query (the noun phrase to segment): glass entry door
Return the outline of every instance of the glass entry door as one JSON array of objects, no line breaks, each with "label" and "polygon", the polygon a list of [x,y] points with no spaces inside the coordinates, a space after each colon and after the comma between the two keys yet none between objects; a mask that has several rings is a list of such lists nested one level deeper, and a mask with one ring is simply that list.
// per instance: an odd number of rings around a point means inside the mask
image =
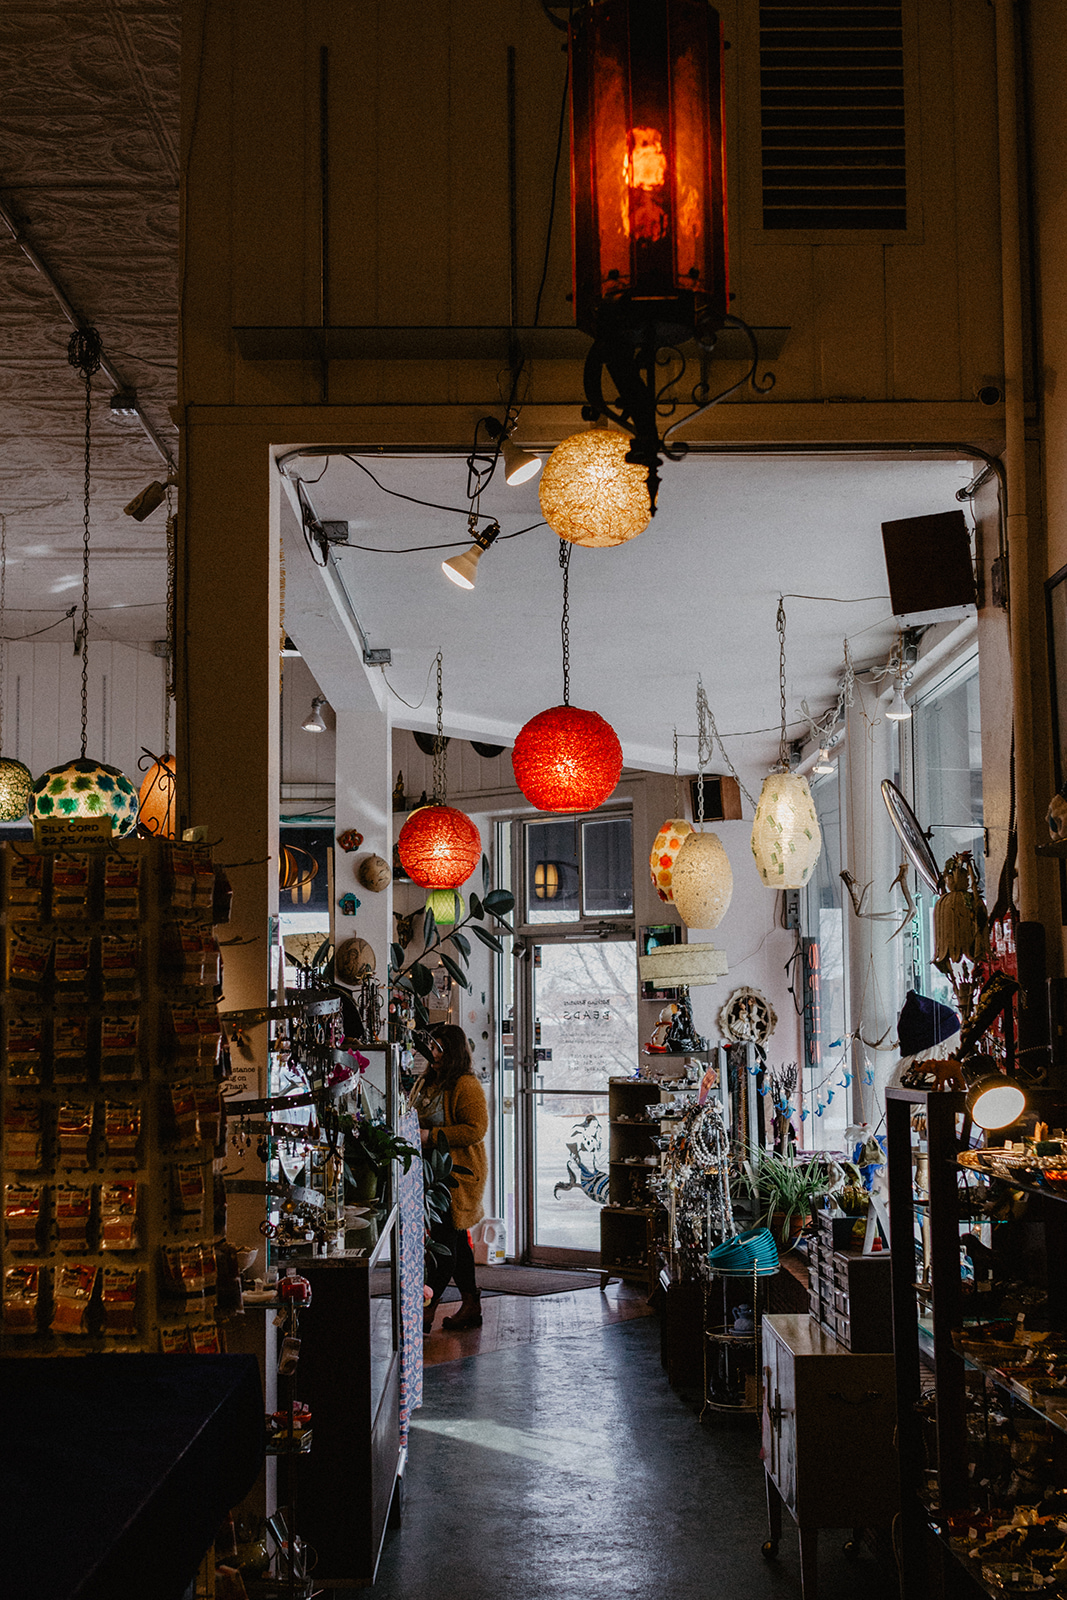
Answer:
[{"label": "glass entry door", "polygon": [[632,938],[586,938],[528,939],[529,955],[521,964],[525,977],[519,1080],[527,1238],[531,1260],[595,1264],[600,1250],[600,1211],[608,1196],[608,1078],[632,1074],[638,1059],[636,945]]}]

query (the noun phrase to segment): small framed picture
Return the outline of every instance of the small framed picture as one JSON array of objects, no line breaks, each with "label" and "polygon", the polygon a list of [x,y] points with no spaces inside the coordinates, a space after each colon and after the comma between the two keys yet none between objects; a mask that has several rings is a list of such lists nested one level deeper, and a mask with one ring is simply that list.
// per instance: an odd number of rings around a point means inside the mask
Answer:
[{"label": "small framed picture", "polygon": [[[683,928],[674,924],[645,926],[640,929],[639,954],[646,955],[656,948],[667,945],[682,944]],[[680,991],[676,987],[666,988],[658,988],[650,981],[645,980],[641,988],[641,998],[651,1000],[678,1000]]]}]

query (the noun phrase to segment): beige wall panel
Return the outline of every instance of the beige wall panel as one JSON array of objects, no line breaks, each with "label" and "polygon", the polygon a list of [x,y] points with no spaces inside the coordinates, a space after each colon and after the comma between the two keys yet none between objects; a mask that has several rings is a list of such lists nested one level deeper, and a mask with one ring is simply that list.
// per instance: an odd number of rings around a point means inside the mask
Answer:
[{"label": "beige wall panel", "polygon": [[380,52],[378,67],[379,142],[377,155],[378,319],[382,324],[439,325],[448,322],[449,282],[448,236],[453,204],[447,161],[450,73],[449,5],[446,0],[401,0],[386,7],[391,41],[402,41],[402,47]]},{"label": "beige wall panel", "polygon": [[1067,564],[1067,156],[1062,127],[1063,82],[1062,65],[1067,58],[1067,9],[1057,0],[1035,0],[1031,7],[1031,49],[1028,67],[1033,88],[1033,195],[1037,285],[1037,312],[1043,343],[1043,369],[1038,377],[1044,405],[1045,434],[1044,495],[1047,512],[1047,571],[1049,575]]},{"label": "beige wall panel", "polygon": [[780,356],[770,365],[776,376],[773,401],[805,399],[816,392],[817,358],[814,315],[815,251],[808,245],[750,248],[747,254],[747,277],[738,277],[733,273],[734,248],[731,244],[731,281],[737,297],[732,309],[752,325],[787,326],[790,330]]},{"label": "beige wall panel", "polygon": [[186,0],[182,24],[182,167],[184,172],[179,289],[180,336],[179,403],[231,403],[234,358],[231,307],[233,197],[232,139],[230,117],[235,13],[204,0]]},{"label": "beige wall panel", "polygon": [[947,9],[933,6],[923,12],[922,49],[917,53],[918,89],[912,103],[919,114],[908,117],[906,157],[910,194],[917,190],[921,209],[921,241],[885,247],[886,298],[887,396],[894,399],[954,398],[959,392],[960,377],[957,274],[956,157],[954,146],[955,99],[943,90],[953,80],[952,37]]},{"label": "beige wall panel", "polygon": [[[954,0],[952,7],[954,39],[952,67],[954,86],[955,207],[958,242],[959,324],[961,397],[969,400],[983,378],[1004,376],[1001,304],[994,22],[993,7],[980,0]],[[975,85],[989,86],[976,95]]]},{"label": "beige wall panel", "polygon": [[[378,6],[362,0],[319,0],[311,8],[317,40],[329,44],[329,213],[330,251],[329,294],[330,321],[336,326],[373,324],[378,318],[378,266],[375,234],[380,148],[391,136],[389,119],[380,133],[378,69],[379,36],[382,19]],[[316,141],[314,171],[309,162],[309,177],[318,192],[318,146]],[[309,51],[307,68],[317,86],[318,53],[316,48],[313,62]],[[387,24],[390,7],[381,8]]]},{"label": "beige wall panel", "polygon": [[822,399],[842,398],[875,400],[886,397],[885,275],[880,247],[825,245],[814,250],[814,312],[817,396]]},{"label": "beige wall panel", "polygon": [[335,715],[332,707],[327,704],[319,708],[328,731],[316,734],[307,732],[302,725],[310,715],[312,699],[322,692],[302,657],[285,657],[283,661],[281,711],[281,781],[283,785],[324,786],[332,789],[335,780],[336,748]]},{"label": "beige wall panel", "polygon": [[[49,767],[80,754],[80,659],[73,656],[69,638],[63,642],[37,641],[14,642],[8,646],[4,716],[4,753],[25,763],[36,776]],[[136,784],[140,784],[137,762],[144,746],[158,753],[162,748],[162,702],[163,664],[145,645],[140,647],[95,640],[90,645],[87,754],[117,766]]]},{"label": "beige wall panel", "polygon": [[[447,314],[442,320],[458,325],[507,325],[510,320],[510,269],[507,112],[507,45],[518,44],[513,7],[488,0],[455,0],[450,29],[450,78],[445,150],[419,130],[420,157],[446,189],[433,208],[447,217],[449,297]],[[520,237],[520,251],[540,250],[540,239]],[[530,124],[516,124],[517,149]],[[521,52],[516,51],[516,97],[521,69]],[[423,213],[423,226],[431,226],[433,213]]]},{"label": "beige wall panel", "polygon": [[[518,13],[521,25],[514,30],[518,53],[517,82],[517,155],[519,204],[519,322],[532,325],[548,235],[552,176],[566,70],[565,36],[548,25],[536,0],[519,0]],[[573,325],[571,238],[570,229],[569,120],[565,125],[546,279],[538,322],[546,327]]]},{"label": "beige wall panel", "polygon": [[[317,279],[317,240],[318,185],[309,183],[312,150],[317,168],[318,140],[317,49],[312,48],[313,33],[304,39],[304,7],[268,2],[237,7],[234,40],[237,56],[233,80],[233,153],[234,175],[232,312],[234,324],[293,325],[318,320]],[[311,77],[313,53],[316,76]]]}]

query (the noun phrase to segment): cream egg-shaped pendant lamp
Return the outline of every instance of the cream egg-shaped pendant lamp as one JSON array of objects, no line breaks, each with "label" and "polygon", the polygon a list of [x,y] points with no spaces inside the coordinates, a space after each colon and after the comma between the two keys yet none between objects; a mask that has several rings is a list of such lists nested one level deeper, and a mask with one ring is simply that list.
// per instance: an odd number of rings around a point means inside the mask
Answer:
[{"label": "cream egg-shaped pendant lamp", "polygon": [[751,838],[751,847],[757,869],[764,884],[773,889],[798,889],[808,882],[821,853],[821,833],[807,778],[789,770],[789,750],[786,727],[785,597],[779,596],[776,624],[779,640],[779,660],[781,725],[778,763],[764,780],[756,810]]},{"label": "cream egg-shaped pendant lamp", "polygon": [[727,854],[718,836],[714,832],[691,831],[684,840],[675,862],[673,874],[674,902],[683,921],[688,928],[713,929],[719,925],[730,905],[733,889],[733,874]]},{"label": "cream egg-shaped pendant lamp", "polygon": [[751,840],[753,856],[763,884],[774,889],[794,889],[802,887],[808,882],[821,852],[821,832],[807,780],[801,774],[775,770],[765,778],[756,811]]},{"label": "cream egg-shaped pendant lamp", "polygon": [[646,467],[625,460],[632,442],[629,434],[595,427],[561,441],[546,463],[539,486],[539,499],[544,518],[558,538],[589,547],[604,548],[630,541],[648,526],[651,516]]},{"label": "cream egg-shaped pendant lamp", "polygon": [[[730,905],[733,889],[733,876],[729,860],[718,835],[704,832],[704,764],[712,752],[710,711],[701,678],[697,677],[698,773],[696,787],[696,828],[689,830],[683,838],[674,860],[672,876],[673,899],[682,920],[689,928],[712,929],[718,926]],[[675,733],[675,777],[677,810],[677,737]]]}]

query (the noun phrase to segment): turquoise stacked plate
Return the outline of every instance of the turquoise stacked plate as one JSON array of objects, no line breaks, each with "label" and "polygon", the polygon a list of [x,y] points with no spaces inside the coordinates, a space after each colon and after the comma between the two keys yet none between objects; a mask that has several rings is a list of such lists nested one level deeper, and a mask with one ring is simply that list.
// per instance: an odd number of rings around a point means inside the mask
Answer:
[{"label": "turquoise stacked plate", "polygon": [[750,1229],[724,1241],[709,1252],[709,1263],[713,1271],[719,1275],[766,1276],[775,1274],[779,1268],[778,1250],[770,1230],[764,1227]]}]

